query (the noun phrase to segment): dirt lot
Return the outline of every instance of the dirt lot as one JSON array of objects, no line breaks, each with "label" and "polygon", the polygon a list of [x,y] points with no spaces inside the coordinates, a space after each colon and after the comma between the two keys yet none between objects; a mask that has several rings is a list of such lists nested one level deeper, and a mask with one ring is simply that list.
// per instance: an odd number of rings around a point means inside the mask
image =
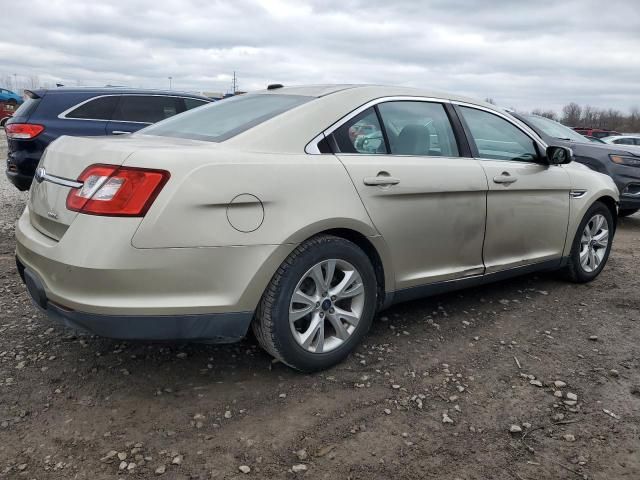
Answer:
[{"label": "dirt lot", "polygon": [[[168,479],[257,478],[360,479],[639,479],[640,474],[640,215],[621,221],[610,263],[597,281],[581,286],[564,283],[552,275],[532,276],[402,305],[381,314],[363,346],[342,365],[318,375],[300,375],[273,361],[250,339],[233,346],[127,343],[84,336],[51,324],[33,308],[13,266],[13,225],[27,196],[18,193],[2,175],[0,189],[0,478],[43,479],[164,478]],[[509,432],[514,424],[523,432]]]}]

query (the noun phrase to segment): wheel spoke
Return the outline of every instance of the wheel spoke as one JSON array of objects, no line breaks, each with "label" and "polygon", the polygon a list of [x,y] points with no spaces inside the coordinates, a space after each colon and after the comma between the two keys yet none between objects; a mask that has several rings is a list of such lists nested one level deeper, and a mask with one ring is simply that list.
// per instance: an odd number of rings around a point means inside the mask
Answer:
[{"label": "wheel spoke", "polygon": [[304,332],[299,334],[299,340],[301,345],[306,349],[310,348],[314,339],[321,334],[322,338],[324,335],[323,331],[324,321],[320,318],[319,314],[315,314],[308,329]]},{"label": "wheel spoke", "polygon": [[594,252],[593,248],[590,248],[589,251],[589,264],[592,270],[596,269],[597,268],[595,252]]},{"label": "wheel spoke", "polygon": [[359,321],[359,316],[351,312],[342,309],[335,306],[335,311],[334,315],[342,320],[346,321],[346,322],[355,327]]},{"label": "wheel spoke", "polygon": [[327,318],[333,327],[336,333],[337,338],[342,340],[346,340],[350,335],[340,319],[334,314],[328,314]]},{"label": "wheel spoke", "polygon": [[609,238],[609,234],[608,230],[602,230],[599,234],[593,237],[593,240],[595,240],[595,245],[600,248],[605,248],[608,246]]},{"label": "wheel spoke", "polygon": [[338,299],[342,299],[351,298],[359,294],[364,291],[360,276],[354,271],[344,271],[344,277],[339,284],[330,289],[330,294]]}]

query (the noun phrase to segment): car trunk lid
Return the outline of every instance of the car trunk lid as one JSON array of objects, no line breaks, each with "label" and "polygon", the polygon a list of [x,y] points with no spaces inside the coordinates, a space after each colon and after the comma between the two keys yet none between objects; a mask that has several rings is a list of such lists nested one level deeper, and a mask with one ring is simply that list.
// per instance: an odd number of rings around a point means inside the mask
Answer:
[{"label": "car trunk lid", "polygon": [[68,210],[65,203],[70,190],[78,185],[77,179],[84,170],[91,165],[97,164],[116,165],[121,166],[129,156],[137,150],[162,146],[164,142],[161,137],[128,136],[116,138],[84,137],[61,137],[50,145],[45,152],[39,164],[30,192],[29,203],[30,219],[33,226],[43,234],[55,240],[60,240],[79,212]]}]

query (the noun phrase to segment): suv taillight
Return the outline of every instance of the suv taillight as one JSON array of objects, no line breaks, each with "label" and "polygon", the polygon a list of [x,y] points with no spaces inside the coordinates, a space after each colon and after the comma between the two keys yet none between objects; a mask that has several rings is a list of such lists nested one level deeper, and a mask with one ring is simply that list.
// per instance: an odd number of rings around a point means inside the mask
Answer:
[{"label": "suv taillight", "polygon": [[45,126],[37,124],[19,123],[13,123],[5,125],[5,131],[8,139],[22,139],[29,140],[35,138],[45,130]]},{"label": "suv taillight", "polygon": [[69,210],[86,214],[108,216],[144,216],[170,176],[168,171],[109,165],[95,164],[85,169],[77,180],[84,183],[82,187],[75,189],[71,189],[67,197],[66,205]]}]

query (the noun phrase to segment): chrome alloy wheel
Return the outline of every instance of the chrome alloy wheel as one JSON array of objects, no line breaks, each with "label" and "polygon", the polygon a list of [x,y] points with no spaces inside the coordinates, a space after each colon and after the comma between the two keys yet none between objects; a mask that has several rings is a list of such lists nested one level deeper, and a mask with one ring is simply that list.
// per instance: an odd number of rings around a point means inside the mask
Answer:
[{"label": "chrome alloy wheel", "polygon": [[610,239],[608,222],[604,216],[600,214],[595,214],[587,223],[581,236],[580,251],[579,255],[581,267],[585,272],[590,273],[594,271],[598,268],[605,256]]},{"label": "chrome alloy wheel", "polygon": [[289,321],[291,330],[297,343],[306,350],[313,353],[326,353],[339,347],[351,336],[356,329],[363,313],[365,302],[365,291],[361,276],[354,266],[344,260],[336,259],[328,259],[317,263],[304,274],[294,290],[289,307]]}]

